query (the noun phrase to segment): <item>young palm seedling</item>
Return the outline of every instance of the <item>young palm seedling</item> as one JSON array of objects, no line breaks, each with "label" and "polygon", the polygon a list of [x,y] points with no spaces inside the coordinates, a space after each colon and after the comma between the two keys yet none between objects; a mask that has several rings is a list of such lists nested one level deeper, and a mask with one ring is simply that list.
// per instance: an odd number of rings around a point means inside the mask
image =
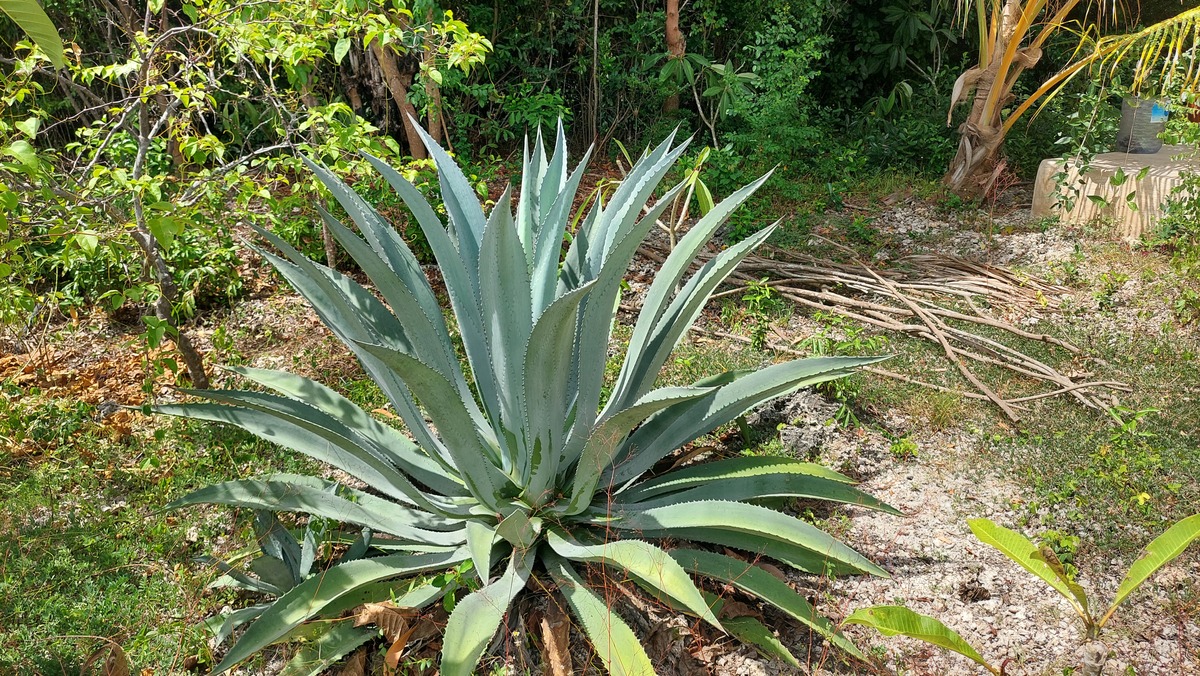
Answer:
[{"label": "young palm seedling", "polygon": [[[1084,624],[1086,641],[1094,642],[1099,639],[1101,630],[1128,596],[1162,567],[1179,556],[1194,541],[1200,537],[1200,513],[1179,521],[1146,546],[1138,560],[1132,565],[1118,589],[1111,605],[1101,614],[1089,605],[1089,600],[1083,588],[1070,577],[1050,546],[1038,547],[1017,532],[1002,527],[987,519],[969,519],[968,525],[979,540],[993,547],[1047,584],[1067,601]],[[843,623],[868,625],[886,635],[902,635],[921,640],[964,655],[998,676],[1004,675],[1004,665],[998,668],[988,663],[977,650],[937,619],[917,613],[901,606],[878,606],[856,610]],[[1093,646],[1100,649],[1087,651],[1079,672],[1083,676],[1100,676],[1107,653],[1101,646]]]},{"label": "young palm seedling", "polygon": [[[234,372],[275,392],[223,390],[191,393],[211,402],[158,406],[159,413],[227,423],[327,463],[368,486],[362,490],[324,479],[279,475],[212,485],[178,500],[173,506],[206,503],[307,514],[370,529],[369,551],[356,560],[338,563],[294,585],[254,618],[215,670],[221,673],[271,644],[291,638],[310,620],[336,621],[357,604],[394,598],[396,605],[422,609],[440,601],[453,606],[442,641],[441,674],[472,674],[509,608],[533,576],[558,588],[606,669],[615,674],[652,674],[653,665],[634,633],[585,582],[581,567],[601,565],[717,629],[734,631],[794,660],[762,624],[722,621],[701,589],[705,578],[771,604],[854,656],[858,650],[790,586],[749,562],[763,555],[808,573],[886,573],[854,550],[809,523],[758,504],[765,499],[803,496],[896,511],[853,487],[849,478],[816,465],[785,458],[741,457],[662,470],[659,463],[677,449],[770,398],[851,373],[874,358],[823,357],[776,364],[753,372],[725,372],[684,387],[654,387],[659,371],[718,286],[743,258],[772,233],[768,227],[686,275],[694,259],[725,219],[765,181],[765,176],[714,207],[680,240],[646,292],[620,371],[606,398],[601,391],[623,275],[643,239],[683,187],[670,189],[642,213],[658,184],[685,149],[669,140],[643,155],[607,202],[596,201],[571,232],[571,208],[587,160],[569,172],[561,127],[550,156],[539,139],[526,154],[515,215],[507,190],[487,217],[464,175],[442,148],[425,138],[439,171],[446,225],[414,187],[383,162],[367,157],[407,203],[435,254],[461,338],[462,364],[431,286],[403,241],[372,207],[322,167],[312,167],[357,226],[362,237],[325,212],[327,226],[372,282],[381,299],[348,277],[311,261],[266,230],[258,233],[280,253],[260,252],[310,303],[388,397],[412,439],[319,383],[284,372],[239,368]],[[477,589],[428,583],[425,577],[469,563],[480,579]],[[745,551],[745,559],[704,548]]]}]

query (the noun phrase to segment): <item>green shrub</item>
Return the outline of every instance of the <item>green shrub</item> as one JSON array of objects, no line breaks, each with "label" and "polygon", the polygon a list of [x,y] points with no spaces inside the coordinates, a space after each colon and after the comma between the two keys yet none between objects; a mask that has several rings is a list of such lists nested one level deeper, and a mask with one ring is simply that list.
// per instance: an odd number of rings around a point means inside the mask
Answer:
[{"label": "green shrub", "polygon": [[[733,588],[772,605],[854,656],[861,653],[801,596],[759,566],[684,542],[747,550],[812,574],[887,573],[846,545],[798,518],[755,504],[763,498],[804,497],[846,502],[894,513],[894,509],[853,488],[846,476],[789,458],[738,457],[663,471],[659,466],[675,450],[774,396],[843,376],[874,358],[828,357],[789,361],[754,372],[725,372],[684,387],[653,388],[660,371],[719,283],[771,232],[771,227],[718,255],[685,280],[690,264],[727,216],[763,183],[763,178],[716,206],[682,238],[649,287],[610,395],[601,396],[622,277],[639,245],[682,186],[677,186],[643,216],[640,209],[685,149],[666,142],[644,155],[605,204],[592,207],[561,254],[583,165],[568,173],[562,128],[549,157],[539,139],[526,159],[515,219],[507,191],[486,218],[474,191],[452,160],[427,138],[439,170],[448,223],[445,228],[417,189],[383,162],[368,157],[410,206],[437,257],[468,368],[464,370],[435,295],[402,240],[359,196],[321,167],[312,167],[356,223],[366,242],[326,213],[331,230],[391,307],[352,280],[308,260],[270,232],[259,233],[284,255],[261,252],[314,306],[325,323],[356,355],[399,414],[416,443],[322,384],[283,372],[238,368],[235,372],[278,393],[228,390],[193,392],[213,402],[158,406],[157,412],[235,425],[333,466],[367,485],[367,491],[313,477],[278,475],[211,485],[172,504],[213,503],[260,510],[299,512],[356,526],[344,539],[365,538],[363,557],[331,566],[280,595],[251,623],[215,670],[225,671],[268,645],[304,634],[308,620],[338,625],[344,611],[366,601],[394,600],[401,607],[454,606],[443,637],[442,675],[471,674],[514,600],[524,589],[557,586],[610,672],[653,673],[652,663],[632,631],[587,584],[579,567],[601,564],[679,609],[796,664],[796,659],[754,618],[717,619],[713,598],[693,576]],[[419,577],[461,567],[470,560],[479,587],[458,583],[465,575]]]}]

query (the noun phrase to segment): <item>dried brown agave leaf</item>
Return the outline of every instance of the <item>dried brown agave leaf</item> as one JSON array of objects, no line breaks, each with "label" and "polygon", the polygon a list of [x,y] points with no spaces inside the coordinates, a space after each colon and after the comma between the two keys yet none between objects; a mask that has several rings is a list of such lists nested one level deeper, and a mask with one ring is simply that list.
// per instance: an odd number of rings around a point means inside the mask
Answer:
[{"label": "dried brown agave leaf", "polygon": [[346,661],[342,669],[338,672],[339,676],[366,676],[366,664],[368,652],[366,648],[360,648],[351,655]]},{"label": "dried brown agave leaf", "polygon": [[542,637],[542,664],[552,676],[571,676],[571,655],[569,649],[569,634],[570,622],[561,604],[561,600],[558,596],[554,596],[549,599],[544,613],[539,623]]},{"label": "dried brown agave leaf", "polygon": [[390,642],[395,642],[402,636],[410,632],[411,620],[419,615],[419,609],[398,606],[390,602],[382,603],[367,603],[355,609],[354,626],[361,626],[369,624],[374,624],[382,630],[385,638]]},{"label": "dried brown agave leaf", "polygon": [[89,676],[96,673],[92,668],[103,661],[99,671],[100,676],[131,676],[131,666],[127,655],[123,649],[118,643],[110,641],[91,654],[83,664],[80,671],[80,676]]}]

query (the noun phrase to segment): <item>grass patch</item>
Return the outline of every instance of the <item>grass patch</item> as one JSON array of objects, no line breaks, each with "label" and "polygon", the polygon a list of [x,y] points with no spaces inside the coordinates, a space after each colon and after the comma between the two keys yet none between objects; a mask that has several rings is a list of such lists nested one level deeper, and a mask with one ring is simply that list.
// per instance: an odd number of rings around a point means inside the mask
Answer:
[{"label": "grass patch", "polygon": [[208,553],[212,543],[245,544],[245,527],[229,510],[196,508],[166,513],[157,510],[188,490],[219,481],[273,471],[303,471],[312,463],[234,430],[159,418],[154,433],[119,434],[101,420],[97,407],[45,399],[34,390],[22,391],[6,381],[0,401],[0,436],[22,438],[0,461],[0,627],[0,673],[78,674],[88,656],[111,640],[123,645],[137,673],[141,668],[178,672],[188,656],[207,657],[206,634],[195,623],[227,604],[240,605],[231,592],[207,593],[202,590],[210,575],[192,562],[195,556]]}]

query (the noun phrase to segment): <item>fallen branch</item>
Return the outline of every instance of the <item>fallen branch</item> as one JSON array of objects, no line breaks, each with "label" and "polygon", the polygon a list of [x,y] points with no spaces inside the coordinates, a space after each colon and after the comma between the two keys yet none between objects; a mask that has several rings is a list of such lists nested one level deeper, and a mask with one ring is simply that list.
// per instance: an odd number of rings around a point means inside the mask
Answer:
[{"label": "fallen branch", "polygon": [[[945,255],[921,255],[904,257],[888,270],[876,270],[857,258],[852,250],[830,242],[849,253],[854,263],[826,261],[794,250],[768,249],[773,258],[749,256],[729,279],[736,287],[713,295],[719,297],[740,294],[749,283],[765,284],[785,299],[796,304],[845,317],[880,330],[907,334],[936,344],[976,392],[958,390],[876,367],[867,371],[934,390],[991,402],[1016,422],[1021,403],[1068,394],[1090,408],[1106,407],[1091,390],[1103,388],[1130,392],[1129,385],[1115,381],[1077,382],[1045,363],[1002,342],[967,330],[963,324],[987,327],[1021,339],[1042,342],[1077,356],[1081,351],[1077,346],[1047,334],[1028,331],[997,315],[996,311],[1018,313],[1053,311],[1069,289],[989,265]],[[1000,367],[1024,377],[1055,385],[1052,391],[1014,398],[1003,397],[969,368],[964,360]],[[650,245],[641,250],[645,258],[662,263],[668,252]],[[805,356],[794,348],[795,340],[790,345],[768,344],[769,348],[784,354]],[[703,331],[709,335],[749,343],[749,338],[719,331]],[[714,254],[701,252],[695,265],[706,263]],[[946,299],[957,302],[958,307],[946,307]]]}]

